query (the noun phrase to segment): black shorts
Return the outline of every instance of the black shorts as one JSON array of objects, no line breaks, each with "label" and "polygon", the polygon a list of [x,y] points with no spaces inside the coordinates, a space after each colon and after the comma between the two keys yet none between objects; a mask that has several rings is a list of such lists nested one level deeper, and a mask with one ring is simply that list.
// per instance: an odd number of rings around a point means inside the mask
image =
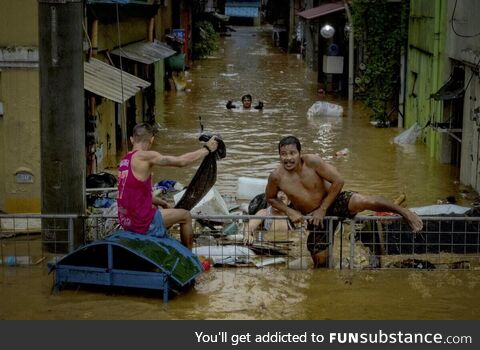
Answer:
[{"label": "black shorts", "polygon": [[[325,223],[322,229],[320,225],[315,227],[312,223],[309,223],[307,227],[309,234],[307,240],[307,248],[310,252],[313,255],[328,248],[330,243],[328,237],[328,228]],[[348,205],[350,200],[352,196],[355,192],[351,191],[344,191],[339,194],[335,200],[330,206],[327,211],[326,216],[337,216],[341,221],[346,218],[352,218],[356,215],[349,212]]]},{"label": "black shorts", "polygon": [[353,194],[357,193],[353,191],[342,191],[336,198],[334,202],[330,206],[327,211],[326,216],[336,216],[342,219],[348,218],[351,219],[356,215],[350,212],[348,208],[349,202]]}]

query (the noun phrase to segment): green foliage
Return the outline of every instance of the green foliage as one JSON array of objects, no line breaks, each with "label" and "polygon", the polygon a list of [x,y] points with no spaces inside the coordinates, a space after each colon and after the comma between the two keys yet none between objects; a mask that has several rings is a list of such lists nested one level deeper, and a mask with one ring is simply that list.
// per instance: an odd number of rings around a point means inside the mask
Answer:
[{"label": "green foliage", "polygon": [[214,52],[218,49],[219,45],[219,36],[214,29],[213,25],[207,21],[198,21],[194,26],[194,35],[193,56],[195,59],[202,58],[206,57]]},{"label": "green foliage", "polygon": [[355,0],[352,4],[352,18],[357,45],[363,52],[363,59],[364,69],[358,70],[356,76],[360,77],[361,81],[358,85],[358,91],[366,103],[374,112],[373,117],[381,122],[388,123],[387,116],[389,106],[396,103],[400,87],[400,56],[405,44],[407,37],[408,9],[408,1],[404,0],[399,3],[389,3],[385,0]]}]

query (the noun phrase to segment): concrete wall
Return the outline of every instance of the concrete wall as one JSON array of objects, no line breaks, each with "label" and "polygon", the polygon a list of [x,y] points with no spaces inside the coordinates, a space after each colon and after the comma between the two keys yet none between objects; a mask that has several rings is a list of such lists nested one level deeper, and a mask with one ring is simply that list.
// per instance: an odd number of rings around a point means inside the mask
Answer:
[{"label": "concrete wall", "polygon": [[10,46],[14,44],[17,46],[38,46],[38,19],[37,4],[38,0],[0,0],[0,47]]},{"label": "concrete wall", "polygon": [[[3,114],[0,114],[0,179],[5,179],[5,151],[6,147],[4,134],[5,135],[4,119]],[[3,210],[5,207],[5,189],[4,182],[0,180],[0,210]],[[0,70],[0,102],[3,104],[4,99],[2,93],[2,73]]]},{"label": "concrete wall", "polygon": [[[39,104],[39,76],[37,68],[14,68],[6,66],[0,70],[0,99],[4,107],[4,114],[0,119],[0,210],[8,212],[39,212],[41,203],[40,145]],[[34,48],[38,46],[38,29],[37,0],[24,0],[20,1],[0,0],[0,47],[25,47]],[[15,177],[16,171],[25,171],[33,174],[33,183],[18,183]]]},{"label": "concrete wall", "polygon": [[166,0],[166,7],[162,7],[160,8],[155,20],[156,21],[155,30],[155,38],[160,41],[165,41],[166,30],[172,28],[172,0]]},{"label": "concrete wall", "polygon": [[[480,80],[477,78],[472,80],[465,94],[464,105],[463,128],[462,138],[460,178],[461,183],[472,186],[477,192],[480,192],[480,132],[479,134],[480,113],[475,113],[475,109],[480,107]],[[466,70],[468,77],[470,72]]]},{"label": "concrete wall", "polygon": [[[120,44],[125,45],[132,42],[143,40],[147,37],[148,19],[136,18],[129,18],[124,20],[120,24]],[[118,32],[116,23],[110,24],[105,24],[100,22],[98,28],[98,41],[99,51],[119,47]]]},{"label": "concrete wall", "polygon": [[[117,163],[116,158],[115,117],[115,103],[104,98],[103,101],[97,108],[97,137],[98,141],[97,145],[97,169],[99,172],[103,169],[109,167],[115,167]],[[98,159],[101,154],[102,159]]]},{"label": "concrete wall", "polygon": [[[0,94],[4,103],[5,112],[1,122],[2,123],[0,140],[2,140],[1,156],[3,167],[3,173],[0,194],[0,198],[3,191],[3,208],[0,209],[9,212],[39,212],[41,203],[40,142],[39,103],[39,76],[37,70],[5,70],[1,72]],[[33,175],[33,183],[17,183],[15,175],[18,171],[27,171]]]},{"label": "concrete wall", "polygon": [[[480,26],[478,20],[478,15],[480,12],[480,2],[476,0],[464,0],[456,2],[456,8],[454,0],[448,0],[448,23],[446,41],[446,56],[450,66],[454,63],[463,64],[465,68],[465,85],[466,89],[464,98],[463,127],[461,151],[462,153],[461,157],[460,180],[463,184],[470,185],[478,191],[480,191],[480,149],[480,137],[479,133],[480,121],[480,115],[474,111],[480,107],[480,80],[478,70],[478,64],[480,61],[480,38],[478,35],[474,36],[480,32]],[[477,70],[473,69],[477,64]],[[453,13],[453,23],[451,21]],[[443,78],[447,79],[448,75]]]},{"label": "concrete wall", "polygon": [[[4,115],[0,117],[0,210],[8,212],[39,212],[41,207],[40,143],[39,106],[39,77],[38,68],[10,68],[0,68],[0,100],[4,106]],[[0,0],[0,47],[38,47],[38,0]],[[98,116],[97,129],[98,143],[103,151],[103,159],[97,166],[97,171],[116,166],[115,117],[115,103],[104,99],[97,111]],[[145,39],[147,35],[148,19],[134,18],[121,22],[120,44],[125,44]],[[99,23],[99,54],[103,55],[101,50],[111,49],[118,46],[118,34],[116,25]],[[16,183],[15,174],[18,170],[27,171],[33,174],[34,183]],[[136,121],[142,121],[142,95],[137,93],[136,99],[137,107]],[[169,0],[168,6],[162,10],[165,18],[171,17],[171,0]]]}]

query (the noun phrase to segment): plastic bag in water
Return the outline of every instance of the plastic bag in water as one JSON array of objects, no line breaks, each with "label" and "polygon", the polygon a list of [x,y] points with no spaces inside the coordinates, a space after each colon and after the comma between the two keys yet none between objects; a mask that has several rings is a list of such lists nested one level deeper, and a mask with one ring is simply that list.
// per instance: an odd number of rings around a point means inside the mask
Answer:
[{"label": "plastic bag in water", "polygon": [[341,117],[343,114],[343,107],[332,103],[321,101],[317,101],[311,106],[307,112],[307,115],[309,118],[314,117]]},{"label": "plastic bag in water", "polygon": [[403,132],[397,136],[393,138],[393,143],[400,144],[415,144],[417,139],[420,136],[422,128],[416,123],[414,123],[411,127]]}]

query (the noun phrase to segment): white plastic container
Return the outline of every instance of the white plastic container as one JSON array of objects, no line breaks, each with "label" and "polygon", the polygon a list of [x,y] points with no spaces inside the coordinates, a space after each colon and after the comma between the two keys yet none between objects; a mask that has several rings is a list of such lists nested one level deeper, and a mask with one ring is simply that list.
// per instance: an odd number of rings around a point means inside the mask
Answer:
[{"label": "white plastic container", "polygon": [[[199,202],[190,212],[194,215],[229,215],[228,207],[226,203],[214,185],[212,188]],[[174,200],[175,204],[181,199],[185,191],[184,190],[174,195]]]},{"label": "white plastic container", "polygon": [[263,179],[247,177],[239,177],[237,187],[237,199],[244,200],[250,200],[254,198],[258,194],[264,193],[267,185],[267,179]]}]

